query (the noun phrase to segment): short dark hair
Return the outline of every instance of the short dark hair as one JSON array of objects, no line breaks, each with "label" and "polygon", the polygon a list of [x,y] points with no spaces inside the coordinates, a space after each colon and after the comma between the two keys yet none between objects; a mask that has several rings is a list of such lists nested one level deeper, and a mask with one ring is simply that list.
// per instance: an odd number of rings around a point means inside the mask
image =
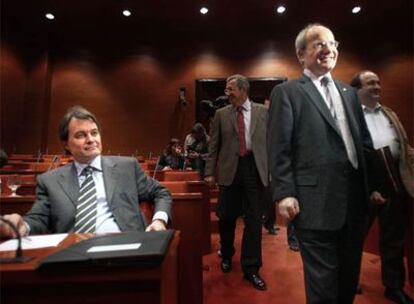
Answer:
[{"label": "short dark hair", "polygon": [[204,127],[202,123],[196,122],[191,131],[193,133],[204,133],[206,132]]},{"label": "short dark hair", "polygon": [[359,73],[355,74],[350,83],[351,86],[357,89],[360,89],[362,86],[361,76],[363,72],[357,72]]},{"label": "short dark hair", "polygon": [[180,143],[180,140],[177,138],[171,138],[164,151],[165,154],[168,155],[172,154],[172,150],[173,146]]},{"label": "short dark hair", "polygon": [[362,88],[362,83],[361,76],[366,73],[374,73],[370,70],[363,70],[355,74],[350,83],[351,86],[359,90],[360,89]]},{"label": "short dark hair", "polygon": [[91,120],[97,125],[99,132],[100,130],[100,125],[97,119],[94,114],[90,112],[86,109],[82,107],[77,105],[70,108],[69,108],[67,112],[62,119],[59,126],[59,137],[60,141],[64,142],[68,141],[69,132],[68,128],[70,121],[74,118],[82,120]]}]

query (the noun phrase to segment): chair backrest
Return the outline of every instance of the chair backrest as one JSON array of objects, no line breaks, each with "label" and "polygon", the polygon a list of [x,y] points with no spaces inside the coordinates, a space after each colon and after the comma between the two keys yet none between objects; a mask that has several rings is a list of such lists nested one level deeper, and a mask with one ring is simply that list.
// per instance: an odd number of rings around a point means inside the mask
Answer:
[{"label": "chair backrest", "polygon": [[171,193],[189,193],[190,191],[188,185],[189,184],[185,181],[161,181],[160,184],[167,188]]},{"label": "chair backrest", "polygon": [[164,181],[199,181],[201,180],[200,173],[197,171],[180,171],[172,170],[170,171],[165,171],[164,176]]},{"label": "chair backrest", "polygon": [[[36,182],[36,175],[19,175],[21,179],[21,186],[17,189],[17,194],[22,195],[33,195],[35,194]],[[1,176],[0,174],[1,184],[1,193],[7,195],[11,194],[11,190],[8,186],[7,184],[8,180],[11,175],[6,174],[2,174]]]}]

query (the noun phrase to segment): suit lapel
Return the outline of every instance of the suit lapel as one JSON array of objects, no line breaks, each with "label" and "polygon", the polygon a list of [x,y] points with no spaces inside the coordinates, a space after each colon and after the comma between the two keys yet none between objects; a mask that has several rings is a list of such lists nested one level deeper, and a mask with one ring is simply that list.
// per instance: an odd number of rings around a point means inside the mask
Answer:
[{"label": "suit lapel", "polygon": [[359,138],[359,134],[357,126],[359,126],[358,125],[354,116],[354,112],[352,110],[351,106],[351,102],[352,102],[349,97],[349,94],[345,93],[347,92],[347,88],[343,86],[338,82],[335,81],[335,84],[341,96],[346,117],[347,117],[348,125],[352,134],[354,140],[354,142],[358,136]]},{"label": "suit lapel", "polygon": [[257,124],[258,116],[258,108],[253,104],[255,103],[251,102],[251,113],[250,130],[250,136],[252,136],[253,135]]},{"label": "suit lapel", "polygon": [[102,165],[103,175],[106,193],[106,196],[108,204],[111,205],[114,192],[117,186],[117,184],[119,173],[116,167],[116,163],[114,162],[109,158],[102,156]]},{"label": "suit lapel", "polygon": [[236,117],[236,110],[234,106],[230,106],[228,109],[228,116],[230,116],[230,120],[233,127],[237,135],[238,131]]},{"label": "suit lapel", "polygon": [[65,167],[64,168],[58,178],[58,182],[61,186],[66,195],[67,195],[75,206],[76,206],[79,193],[79,183],[76,170],[74,163],[73,163]]},{"label": "suit lapel", "polygon": [[341,136],[340,131],[336,125],[336,124],[325,102],[320,94],[318,90],[309,78],[305,76],[304,76],[298,80],[302,83],[304,91],[308,96],[311,101],[321,114],[322,116],[331,127],[336,131],[339,136]]}]

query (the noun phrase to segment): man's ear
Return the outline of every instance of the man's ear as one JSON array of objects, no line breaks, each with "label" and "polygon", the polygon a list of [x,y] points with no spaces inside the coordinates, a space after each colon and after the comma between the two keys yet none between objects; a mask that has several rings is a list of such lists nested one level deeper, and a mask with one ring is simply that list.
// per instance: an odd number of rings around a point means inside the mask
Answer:
[{"label": "man's ear", "polygon": [[304,62],[303,56],[304,58],[304,49],[301,49],[297,50],[296,54],[299,61],[302,66]]},{"label": "man's ear", "polygon": [[68,146],[68,142],[66,141],[61,141],[61,144],[66,153],[66,154],[70,155],[70,151]]}]

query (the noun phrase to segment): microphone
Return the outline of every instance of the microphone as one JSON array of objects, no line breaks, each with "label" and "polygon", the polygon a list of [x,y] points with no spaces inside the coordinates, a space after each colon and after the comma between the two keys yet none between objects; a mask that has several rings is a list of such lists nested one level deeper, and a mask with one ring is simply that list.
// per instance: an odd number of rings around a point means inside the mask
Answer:
[{"label": "microphone", "polygon": [[155,179],[156,174],[157,170],[160,160],[161,156],[159,156],[157,160],[156,165],[154,169],[153,176],[152,178]]},{"label": "microphone", "polygon": [[18,231],[16,226],[10,221],[1,216],[0,217],[0,221],[2,221],[8,225],[10,226],[17,236],[17,241],[18,243],[15,254],[15,257],[1,257],[0,260],[0,264],[9,263],[24,263],[29,261],[33,259],[33,257],[23,256],[22,254],[21,241],[21,237]]},{"label": "microphone", "polygon": [[54,155],[54,157],[53,157],[50,165],[48,169],[46,170],[49,171],[54,168],[56,163],[59,161],[59,157],[58,155]]},{"label": "microphone", "polygon": [[39,148],[37,155],[36,163],[37,161],[38,163],[41,161],[42,155],[41,150]]}]

